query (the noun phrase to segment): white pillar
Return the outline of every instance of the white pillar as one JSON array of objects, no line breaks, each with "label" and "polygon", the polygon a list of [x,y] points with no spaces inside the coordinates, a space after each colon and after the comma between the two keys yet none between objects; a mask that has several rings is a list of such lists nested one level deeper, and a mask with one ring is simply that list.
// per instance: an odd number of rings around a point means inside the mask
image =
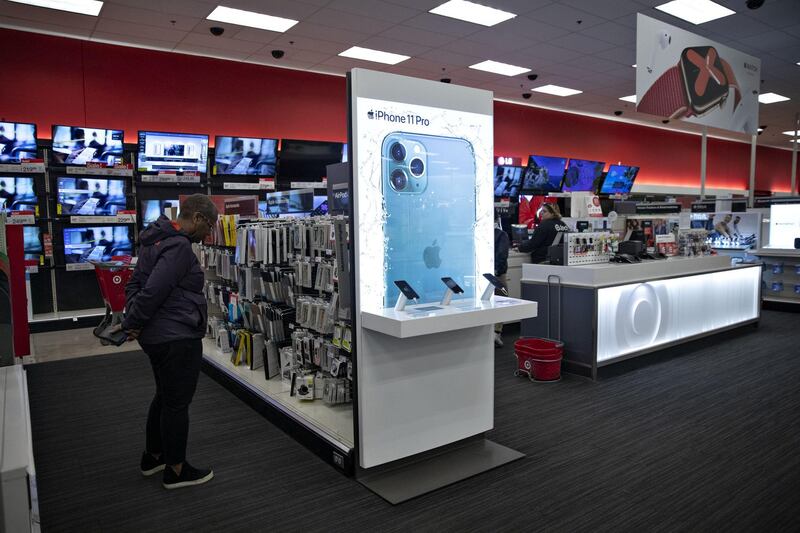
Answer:
[{"label": "white pillar", "polygon": [[701,145],[701,171],[700,198],[701,200],[705,199],[706,181],[707,153],[707,127],[703,126]]}]

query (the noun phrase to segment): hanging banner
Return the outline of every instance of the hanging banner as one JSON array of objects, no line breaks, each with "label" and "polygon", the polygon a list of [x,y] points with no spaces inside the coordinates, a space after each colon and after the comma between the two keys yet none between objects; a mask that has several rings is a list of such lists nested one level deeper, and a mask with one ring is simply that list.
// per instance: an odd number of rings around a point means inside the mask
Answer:
[{"label": "hanging banner", "polygon": [[759,105],[758,98],[761,75],[761,60],[700,36],[638,13],[637,20],[637,56],[636,87],[637,111],[743,133],[753,134],[757,133]]}]

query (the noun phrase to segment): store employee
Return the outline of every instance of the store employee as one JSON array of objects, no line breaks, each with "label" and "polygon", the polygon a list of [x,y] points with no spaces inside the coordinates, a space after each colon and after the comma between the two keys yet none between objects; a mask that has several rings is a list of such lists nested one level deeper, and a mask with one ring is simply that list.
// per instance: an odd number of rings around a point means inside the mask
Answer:
[{"label": "store employee", "polygon": [[542,263],[546,261],[548,249],[553,243],[558,233],[570,231],[569,227],[561,220],[561,215],[557,204],[544,203],[539,212],[539,218],[541,222],[534,232],[531,238],[521,243],[518,248],[519,251],[524,253],[531,252],[532,263]]}]

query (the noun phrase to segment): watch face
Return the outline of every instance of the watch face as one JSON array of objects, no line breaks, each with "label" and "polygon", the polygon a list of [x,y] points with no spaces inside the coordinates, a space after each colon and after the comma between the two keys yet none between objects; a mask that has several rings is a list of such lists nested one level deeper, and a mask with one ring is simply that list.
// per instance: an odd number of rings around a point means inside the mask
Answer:
[{"label": "watch face", "polygon": [[723,101],[728,93],[729,85],[723,69],[722,62],[715,47],[705,46],[687,48],[683,50],[680,62],[689,102],[694,113],[698,115],[702,114]]}]

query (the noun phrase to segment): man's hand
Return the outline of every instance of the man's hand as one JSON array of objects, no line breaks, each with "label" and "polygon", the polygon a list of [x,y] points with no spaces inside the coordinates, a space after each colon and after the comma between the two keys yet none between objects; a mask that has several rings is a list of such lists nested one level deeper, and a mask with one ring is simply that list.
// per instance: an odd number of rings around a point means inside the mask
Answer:
[{"label": "man's hand", "polygon": [[[130,342],[137,339],[141,333],[141,329],[133,329],[129,330],[125,330],[128,335],[127,342]],[[122,330],[122,325],[117,323],[112,329],[110,333],[116,333]]]}]

